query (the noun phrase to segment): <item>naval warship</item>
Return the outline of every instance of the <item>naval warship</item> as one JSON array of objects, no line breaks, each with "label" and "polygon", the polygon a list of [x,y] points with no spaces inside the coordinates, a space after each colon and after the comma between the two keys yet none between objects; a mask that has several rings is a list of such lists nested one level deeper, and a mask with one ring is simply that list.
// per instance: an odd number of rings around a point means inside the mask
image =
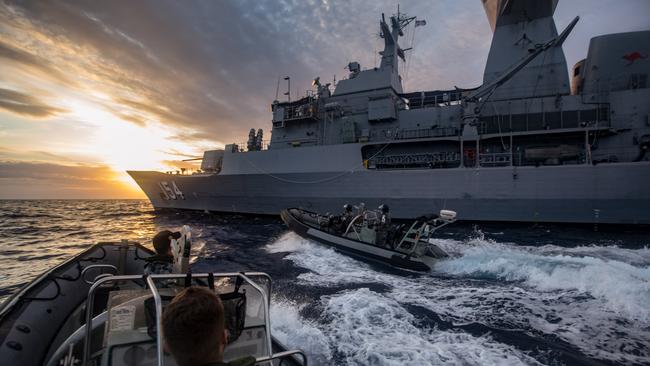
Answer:
[{"label": "naval warship", "polygon": [[331,86],[315,78],[312,90],[299,100],[273,101],[271,139],[265,143],[262,131],[251,130],[248,142],[204,152],[199,173],[179,174],[149,171],[128,171],[157,209],[177,209],[278,215],[286,207],[298,207],[319,212],[337,212],[345,203],[362,201],[369,205],[390,204],[395,218],[412,218],[450,208],[458,212],[459,220],[634,224],[650,224],[650,154],[645,154],[650,146],[650,30],[602,35],[591,39],[586,58],[576,63],[569,72],[562,45],[578,22],[578,16],[559,33],[553,19],[558,0],[482,0],[493,34],[482,85],[468,89],[404,91],[398,65],[406,59],[406,50],[398,44],[408,28],[425,22],[402,13],[380,18],[379,27],[384,46],[379,67],[363,69],[357,61],[348,63],[349,76]]}]

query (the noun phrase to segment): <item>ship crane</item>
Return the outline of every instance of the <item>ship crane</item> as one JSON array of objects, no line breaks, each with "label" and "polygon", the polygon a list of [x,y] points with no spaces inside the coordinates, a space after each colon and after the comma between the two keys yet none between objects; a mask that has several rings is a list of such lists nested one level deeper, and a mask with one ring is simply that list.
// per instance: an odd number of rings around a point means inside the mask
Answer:
[{"label": "ship crane", "polygon": [[476,90],[463,98],[465,103],[469,106],[470,104],[479,103],[475,108],[471,109],[471,112],[462,119],[466,120],[469,119],[474,121],[491,94],[499,87],[504,84],[514,76],[527,65],[541,54],[549,49],[553,47],[561,47],[564,42],[579,20],[579,16],[576,16],[558,36],[542,44],[536,44],[534,48],[529,49],[529,54],[506,70],[499,76],[492,81],[480,87]]}]

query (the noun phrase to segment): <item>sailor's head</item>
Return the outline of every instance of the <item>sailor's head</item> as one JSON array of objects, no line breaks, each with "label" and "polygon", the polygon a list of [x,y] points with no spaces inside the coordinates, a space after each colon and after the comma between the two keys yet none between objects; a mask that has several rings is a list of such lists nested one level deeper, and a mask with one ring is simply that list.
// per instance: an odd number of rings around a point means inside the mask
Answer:
[{"label": "sailor's head", "polygon": [[223,358],[223,351],[227,341],[224,319],[224,307],[219,297],[212,291],[204,287],[189,287],[177,294],[169,305],[165,307],[162,318],[162,326],[165,345],[166,350],[170,352],[179,366],[204,365],[221,362]]},{"label": "sailor's head", "polygon": [[389,211],[389,206],[385,204],[382,204],[378,207],[380,211],[384,213],[388,213]]},{"label": "sailor's head", "polygon": [[171,239],[178,239],[182,236],[180,232],[172,232],[168,230],[164,230],[157,233],[154,237],[152,241],[155,252],[160,255],[171,255]]},{"label": "sailor's head", "polygon": [[349,204],[345,204],[343,207],[346,212],[348,212],[352,211],[352,206]]}]

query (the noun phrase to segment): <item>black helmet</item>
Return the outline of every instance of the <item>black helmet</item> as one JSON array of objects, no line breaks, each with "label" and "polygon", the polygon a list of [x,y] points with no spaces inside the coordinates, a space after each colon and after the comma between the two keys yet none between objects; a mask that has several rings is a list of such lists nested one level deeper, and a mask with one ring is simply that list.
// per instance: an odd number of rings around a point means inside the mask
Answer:
[{"label": "black helmet", "polygon": [[389,211],[389,206],[385,204],[383,204],[379,206],[379,210],[380,210],[384,213],[390,212]]},{"label": "black helmet", "polygon": [[168,230],[164,230],[157,233],[154,237],[152,241],[154,249],[159,254],[166,254],[171,244],[171,239],[178,239],[182,236],[180,232],[172,232]]},{"label": "black helmet", "polygon": [[352,206],[349,204],[345,204],[343,207],[345,211],[350,212],[348,211],[352,211]]}]

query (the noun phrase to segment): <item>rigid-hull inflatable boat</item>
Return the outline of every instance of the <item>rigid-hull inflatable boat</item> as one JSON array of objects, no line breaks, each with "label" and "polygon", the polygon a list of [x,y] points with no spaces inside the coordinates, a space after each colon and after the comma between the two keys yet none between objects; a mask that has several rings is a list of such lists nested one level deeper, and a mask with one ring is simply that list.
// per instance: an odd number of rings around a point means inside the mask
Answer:
[{"label": "rigid-hull inflatable boat", "polygon": [[380,214],[374,211],[364,211],[347,217],[343,215],[339,216],[323,215],[297,208],[291,208],[282,211],[280,215],[289,228],[301,236],[330,246],[341,252],[363,259],[379,262],[403,269],[419,271],[428,271],[432,269],[436,261],[448,257],[447,253],[437,246],[429,242],[429,238],[437,229],[454,221],[456,216],[455,212],[446,210],[441,211],[441,215],[435,218],[420,218],[408,225],[381,225]]}]

